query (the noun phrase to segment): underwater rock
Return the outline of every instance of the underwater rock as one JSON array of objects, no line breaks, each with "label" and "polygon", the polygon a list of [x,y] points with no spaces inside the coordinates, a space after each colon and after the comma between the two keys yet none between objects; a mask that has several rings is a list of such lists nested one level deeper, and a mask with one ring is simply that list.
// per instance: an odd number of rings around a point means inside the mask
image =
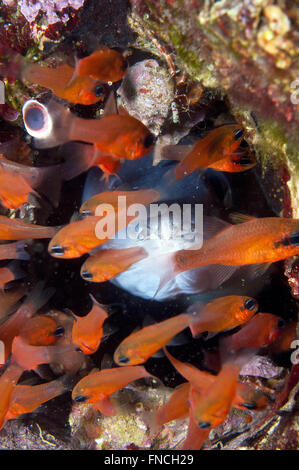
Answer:
[{"label": "underwater rock", "polygon": [[126,450],[131,449],[147,450],[151,449],[159,450],[176,448],[185,439],[187,428],[187,419],[182,419],[171,422],[159,429],[154,424],[154,411],[168,399],[173,390],[162,385],[146,386],[132,384],[113,395],[113,402],[117,405],[118,415],[110,417],[105,416],[88,404],[75,403],[69,421],[72,430],[73,440],[83,448],[89,448],[101,450]]},{"label": "underwater rock", "polygon": [[51,1],[47,0],[43,1],[22,0],[18,2],[21,13],[23,14],[27,21],[31,22],[35,21],[38,15],[41,14],[43,18],[43,22],[50,25],[61,21],[65,24],[69,19],[71,15],[63,11],[66,9],[71,8],[77,10],[81,8],[86,0],[61,0]]},{"label": "underwater rock", "polygon": [[[284,1],[277,6],[270,0],[265,3],[255,0],[235,3],[230,0],[224,0],[220,2],[205,2],[201,0],[145,1],[131,0],[133,10],[129,23],[138,36],[138,44],[142,44],[162,59],[170,56],[176,67],[183,71],[213,93],[220,93],[227,98],[233,115],[246,129],[247,139],[253,146],[265,167],[272,163],[276,168],[282,165],[288,168],[290,176],[288,186],[290,190],[294,217],[298,217],[298,174],[299,168],[298,149],[298,140],[299,106],[296,97],[296,80],[299,76],[298,57],[299,51],[298,18],[295,6]],[[160,53],[164,50],[168,52],[166,56]],[[155,47],[158,42],[160,48]]]}]

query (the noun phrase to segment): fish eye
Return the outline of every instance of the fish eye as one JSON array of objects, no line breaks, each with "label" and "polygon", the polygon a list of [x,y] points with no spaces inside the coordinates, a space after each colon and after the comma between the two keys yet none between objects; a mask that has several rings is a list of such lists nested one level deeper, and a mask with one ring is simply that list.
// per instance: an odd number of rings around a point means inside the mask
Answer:
[{"label": "fish eye", "polygon": [[48,112],[46,107],[42,104],[35,100],[29,100],[24,104],[22,112],[23,114],[23,119],[26,130],[31,137],[40,138],[38,139],[48,137],[51,132],[53,127],[53,123],[51,118]]},{"label": "fish eye", "polygon": [[79,395],[75,397],[74,400],[74,401],[79,402],[86,402],[88,398],[87,396]]},{"label": "fish eye", "polygon": [[246,309],[251,311],[255,309],[257,305],[256,301],[253,299],[247,299],[244,304],[245,309]]},{"label": "fish eye", "polygon": [[198,422],[198,427],[201,429],[207,428],[211,426],[212,425],[208,422]]},{"label": "fish eye", "polygon": [[85,270],[81,272],[81,275],[84,280],[91,281],[93,278],[92,272],[91,274],[89,271]]},{"label": "fish eye", "polygon": [[279,329],[284,328],[286,323],[285,322],[283,319],[279,319],[277,325],[277,326]]},{"label": "fish eye", "polygon": [[64,336],[63,335],[65,331],[63,327],[61,326],[59,326],[59,328],[58,326],[54,332],[54,334],[57,338],[58,337]]},{"label": "fish eye", "polygon": [[145,148],[149,148],[154,144],[155,138],[153,135],[154,134],[148,134],[145,139],[144,142],[144,144]]},{"label": "fish eye", "polygon": [[254,402],[250,402],[252,403],[243,403],[242,406],[247,409],[252,410],[257,408],[257,404]]},{"label": "fish eye", "polygon": [[247,166],[251,164],[252,162],[251,158],[249,157],[245,157],[245,156],[241,158],[240,157],[239,164],[241,164],[243,166]]},{"label": "fish eye", "polygon": [[129,358],[125,356],[121,356],[118,358],[118,362],[123,363],[125,364],[129,362]]},{"label": "fish eye", "polygon": [[234,133],[234,139],[236,140],[240,140],[243,136],[244,133],[242,129],[237,129]]},{"label": "fish eye", "polygon": [[293,234],[290,236],[290,240],[291,244],[296,246],[299,245],[299,233],[294,233],[296,234]]},{"label": "fish eye", "polygon": [[88,210],[83,210],[82,212],[81,210],[81,215],[84,216],[91,216],[92,214],[92,212]]},{"label": "fish eye", "polygon": [[62,247],[58,245],[53,245],[55,246],[52,246],[50,250],[51,254],[57,255],[60,256],[64,255],[65,251],[66,250]]},{"label": "fish eye", "polygon": [[102,84],[98,84],[95,88],[95,96],[97,97],[101,97],[104,93],[105,88]]}]

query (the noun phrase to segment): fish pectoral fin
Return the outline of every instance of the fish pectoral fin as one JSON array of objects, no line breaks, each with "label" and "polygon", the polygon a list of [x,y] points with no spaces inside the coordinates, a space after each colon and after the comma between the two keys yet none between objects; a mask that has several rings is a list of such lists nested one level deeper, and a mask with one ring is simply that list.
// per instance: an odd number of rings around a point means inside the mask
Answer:
[{"label": "fish pectoral fin", "polygon": [[233,213],[229,215],[229,217],[232,221],[233,223],[237,224],[244,223],[249,221],[254,220],[257,218],[255,217],[244,214],[238,213]]},{"label": "fish pectoral fin", "polygon": [[114,416],[116,413],[116,408],[114,404],[112,402],[109,396],[107,396],[102,399],[103,400],[96,401],[98,402],[93,403],[94,407],[98,410],[103,414],[107,416]]},{"label": "fish pectoral fin", "polygon": [[250,280],[252,280],[263,275],[265,273],[272,263],[261,263],[259,264],[249,265],[243,266],[249,279]]},{"label": "fish pectoral fin", "polygon": [[106,116],[118,114],[123,114],[117,109],[117,105],[114,93],[115,92],[111,91],[107,100],[105,104],[104,112],[102,116]]},{"label": "fish pectoral fin", "polygon": [[173,160],[180,161],[192,150],[193,146],[194,145],[165,145],[164,147],[160,149],[160,154],[163,160]]}]

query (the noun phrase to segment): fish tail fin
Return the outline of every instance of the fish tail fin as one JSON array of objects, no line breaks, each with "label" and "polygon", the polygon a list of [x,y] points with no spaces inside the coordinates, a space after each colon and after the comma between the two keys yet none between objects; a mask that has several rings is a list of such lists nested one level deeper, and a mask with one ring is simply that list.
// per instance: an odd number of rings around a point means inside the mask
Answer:
[{"label": "fish tail fin", "polygon": [[62,392],[60,393],[63,393],[67,391],[72,391],[77,381],[77,380],[72,374],[68,374],[66,373],[57,379],[61,385],[62,389]]},{"label": "fish tail fin", "polygon": [[30,305],[30,306],[34,312],[35,312],[41,308],[42,306],[46,304],[53,295],[56,289],[52,288],[48,288],[44,289],[44,285],[45,285],[44,281],[39,281],[34,287],[27,297],[23,305]]},{"label": "fish tail fin", "polygon": [[37,177],[34,182],[33,186],[38,192],[42,194],[52,203],[53,207],[58,207],[60,197],[62,181],[61,174],[61,165],[54,165],[51,167],[38,168]]},{"label": "fish tail fin", "polygon": [[62,180],[68,181],[72,179],[85,172],[95,164],[96,158],[96,154],[95,147],[92,145],[80,143],[75,143],[71,142],[62,147],[61,150],[62,155],[66,157],[65,162],[61,165],[62,173]]},{"label": "fish tail fin", "polygon": [[173,253],[171,252],[159,257],[159,273],[160,277],[158,286],[153,297],[153,299],[154,299],[160,296],[162,291],[166,286],[169,281],[178,274],[180,272],[176,272],[173,257]]},{"label": "fish tail fin", "polygon": [[14,280],[17,280],[25,277],[26,276],[26,272],[21,268],[19,262],[16,260],[15,260],[11,262],[7,266],[13,275],[14,276]]},{"label": "fish tail fin", "polygon": [[29,254],[25,251],[26,244],[26,241],[21,240],[10,244],[6,245],[7,249],[7,255],[6,259],[16,259],[28,261],[30,258]]},{"label": "fish tail fin", "polygon": [[68,108],[61,104],[58,100],[52,97],[46,104],[33,99],[26,101],[22,108],[23,119],[26,130],[34,139],[34,146],[38,149],[55,147],[63,144],[71,140],[70,135],[73,121],[75,117]]},{"label": "fish tail fin", "polygon": [[240,370],[250,361],[257,352],[259,348],[245,348],[241,350],[237,353],[234,352],[236,351],[226,350],[225,347],[226,343],[221,341],[220,346],[220,356],[222,365],[228,364],[232,364]]}]

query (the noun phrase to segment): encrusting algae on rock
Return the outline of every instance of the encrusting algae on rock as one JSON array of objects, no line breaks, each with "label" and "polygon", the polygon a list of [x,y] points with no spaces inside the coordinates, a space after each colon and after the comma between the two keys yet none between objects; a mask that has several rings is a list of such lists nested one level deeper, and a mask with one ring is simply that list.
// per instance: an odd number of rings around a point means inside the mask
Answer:
[{"label": "encrusting algae on rock", "polygon": [[[286,2],[250,2],[169,0],[119,2],[118,9],[108,0],[40,2],[6,0],[0,6],[0,76],[5,84],[7,107],[0,108],[0,187],[2,240],[0,341],[5,345],[1,364],[0,439],[2,448],[87,449],[109,450],[210,449],[294,449],[298,447],[297,407],[298,389],[297,339],[298,335],[298,134],[299,108],[297,94],[299,37],[297,12]],[[182,227],[174,212],[188,206],[203,206],[202,239],[198,239],[197,213],[190,214],[190,225]],[[121,212],[126,198],[128,214]],[[114,214],[114,226],[106,214]]]}]

